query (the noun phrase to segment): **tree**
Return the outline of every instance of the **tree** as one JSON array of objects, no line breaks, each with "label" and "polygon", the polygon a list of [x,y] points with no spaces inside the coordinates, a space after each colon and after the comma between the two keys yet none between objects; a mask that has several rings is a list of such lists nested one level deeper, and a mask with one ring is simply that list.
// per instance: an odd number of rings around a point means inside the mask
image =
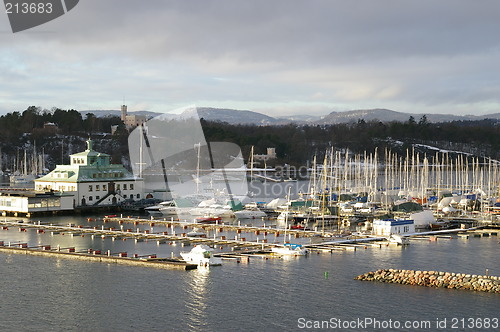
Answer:
[{"label": "tree", "polygon": [[424,126],[428,125],[428,122],[427,117],[425,114],[420,118],[419,123],[420,126]]}]

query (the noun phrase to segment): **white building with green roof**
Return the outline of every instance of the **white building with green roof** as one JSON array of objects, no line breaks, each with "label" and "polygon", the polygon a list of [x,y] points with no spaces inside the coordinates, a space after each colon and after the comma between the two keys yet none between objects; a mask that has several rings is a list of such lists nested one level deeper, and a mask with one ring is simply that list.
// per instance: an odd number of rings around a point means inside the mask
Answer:
[{"label": "white building with green roof", "polygon": [[51,190],[72,193],[74,196],[74,207],[114,205],[126,200],[139,200],[144,198],[143,185],[143,179],[137,178],[121,164],[111,164],[111,157],[107,154],[94,151],[92,145],[90,138],[87,142],[87,149],[83,152],[70,155],[70,165],[57,165],[53,171],[46,175],[35,180],[35,190],[44,191]]}]

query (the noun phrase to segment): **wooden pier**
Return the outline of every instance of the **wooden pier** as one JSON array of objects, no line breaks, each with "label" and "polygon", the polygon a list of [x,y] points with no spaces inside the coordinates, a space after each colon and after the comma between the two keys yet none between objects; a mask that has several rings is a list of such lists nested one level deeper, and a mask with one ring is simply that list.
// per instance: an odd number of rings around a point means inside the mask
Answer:
[{"label": "wooden pier", "polygon": [[[265,235],[270,234],[274,234],[278,236],[285,232],[284,228],[278,228],[264,225],[262,226],[238,225],[222,223],[217,221],[213,223],[206,223],[192,222],[185,220],[184,221],[164,218],[160,219],[153,219],[155,218],[148,219],[125,217],[105,217],[102,221],[107,222],[111,221],[121,223],[134,223],[135,225],[142,224],[161,224],[167,227],[180,227],[185,229],[190,228],[201,228],[207,230],[216,230],[235,231],[236,233],[245,232],[255,233],[257,235],[261,234]],[[310,230],[298,229],[294,229],[288,228],[286,232],[294,236],[306,237],[323,236],[332,236],[336,233],[329,231]]]},{"label": "wooden pier", "polygon": [[66,259],[73,259],[89,261],[94,261],[106,263],[132,265],[158,268],[165,269],[191,270],[197,268],[197,265],[184,262],[179,260],[164,258],[157,258],[153,257],[149,258],[138,258],[115,256],[110,256],[101,254],[94,251],[91,253],[80,253],[69,251],[63,251],[55,249],[46,249],[46,245],[39,248],[28,248],[21,245],[15,246],[6,246],[0,245],[0,252],[12,254],[20,254],[42,256],[54,257]]},{"label": "wooden pier", "polygon": [[4,227],[17,227],[22,232],[29,228],[49,231],[53,234],[66,234],[72,236],[83,236],[88,235],[93,236],[110,237],[115,240],[118,239],[134,239],[140,241],[158,241],[159,244],[163,243],[172,242],[206,243],[210,244],[225,245],[252,246],[257,246],[270,248],[281,245],[274,243],[269,243],[264,239],[261,241],[248,241],[245,239],[228,239],[224,236],[210,238],[206,237],[201,237],[187,236],[187,233],[175,234],[167,234],[167,232],[153,233],[146,230],[142,232],[129,230],[117,230],[113,228],[108,229],[95,227],[71,226],[51,225],[32,223],[22,223],[7,221],[0,221],[0,225]]},{"label": "wooden pier", "polygon": [[[192,223],[183,221],[108,217],[102,221],[107,222],[113,221],[120,224],[131,223],[135,226],[148,223],[152,230],[126,229],[121,225],[119,230],[113,227],[73,225],[49,225],[38,222],[12,221],[0,221],[0,228],[6,230],[10,228],[25,232],[29,229],[36,229],[37,233],[41,234],[97,237],[104,239],[109,238],[113,241],[130,239],[139,242],[155,241],[159,244],[169,244],[178,243],[185,245],[200,243],[219,246],[230,246],[232,251],[223,253],[214,253],[224,259],[234,259],[239,262],[247,262],[252,257],[258,257],[266,259],[279,256],[272,254],[271,248],[284,245],[282,241],[268,242],[267,236],[272,233],[276,238],[285,233],[285,229],[274,228],[269,226],[251,226],[213,223],[209,224]],[[28,243],[15,243],[0,241],[0,252],[19,253],[37,255],[49,255],[65,258],[96,261],[120,264],[129,264],[163,268],[183,269],[188,270],[197,267],[172,258],[158,258],[154,255],[148,255],[140,257],[135,254],[130,257],[125,253],[115,253],[86,250],[82,252],[75,252],[75,247],[65,248],[47,246],[28,247]],[[386,237],[361,236],[333,237],[332,233],[304,230],[287,230],[286,233],[291,233],[295,237],[311,237],[319,240],[301,244],[311,252],[324,253],[343,252],[385,247],[396,243],[388,241]],[[454,239],[448,233],[457,233],[457,237],[467,238],[471,236],[484,237],[497,235],[497,229],[483,229],[476,228],[467,230],[460,229],[425,232],[420,235],[414,234],[411,238],[417,240],[437,241],[437,239]],[[206,231],[214,231],[214,237],[187,236],[188,232],[176,233],[174,227],[183,229],[194,228],[201,228]],[[152,229],[157,224],[161,224],[173,231],[153,233]],[[229,240],[228,235],[216,235],[217,232],[229,231],[234,232],[235,238]],[[256,240],[248,241],[243,233],[248,233],[258,236]],[[89,218],[89,222],[97,220]],[[259,239],[259,234],[264,237]]]}]

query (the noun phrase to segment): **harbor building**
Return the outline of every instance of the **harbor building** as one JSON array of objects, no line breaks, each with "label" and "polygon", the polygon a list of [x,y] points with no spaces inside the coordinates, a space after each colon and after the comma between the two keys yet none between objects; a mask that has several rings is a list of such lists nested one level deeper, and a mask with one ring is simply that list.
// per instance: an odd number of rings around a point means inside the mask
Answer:
[{"label": "harbor building", "polygon": [[116,205],[126,200],[134,201],[143,199],[143,179],[137,178],[121,164],[111,164],[111,159],[110,155],[93,150],[92,142],[89,138],[87,141],[87,149],[82,152],[70,155],[70,165],[57,165],[53,171],[46,175],[35,180],[35,190],[40,191],[55,191],[65,193],[69,193],[73,195],[73,207],[96,207]]},{"label": "harbor building", "polygon": [[383,236],[400,235],[415,233],[415,226],[413,220],[397,219],[388,219],[384,220],[376,219],[373,222],[373,235]]},{"label": "harbor building", "polygon": [[73,210],[73,195],[68,193],[56,192],[51,191],[47,192],[38,192],[31,190],[8,189],[0,191],[0,210],[3,216],[10,214],[16,216],[19,214],[23,214],[29,217],[32,213],[55,212],[68,211]]}]

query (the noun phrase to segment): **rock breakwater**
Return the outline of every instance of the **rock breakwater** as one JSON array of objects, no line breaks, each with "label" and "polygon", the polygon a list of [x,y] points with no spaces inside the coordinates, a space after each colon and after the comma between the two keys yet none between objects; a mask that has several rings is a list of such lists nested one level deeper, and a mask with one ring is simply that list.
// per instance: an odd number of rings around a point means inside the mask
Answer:
[{"label": "rock breakwater", "polygon": [[441,288],[469,290],[496,293],[500,293],[500,277],[494,276],[486,276],[457,273],[434,271],[406,270],[395,269],[381,269],[376,271],[363,274],[356,277],[355,280],[375,281],[389,283],[393,283]]}]

